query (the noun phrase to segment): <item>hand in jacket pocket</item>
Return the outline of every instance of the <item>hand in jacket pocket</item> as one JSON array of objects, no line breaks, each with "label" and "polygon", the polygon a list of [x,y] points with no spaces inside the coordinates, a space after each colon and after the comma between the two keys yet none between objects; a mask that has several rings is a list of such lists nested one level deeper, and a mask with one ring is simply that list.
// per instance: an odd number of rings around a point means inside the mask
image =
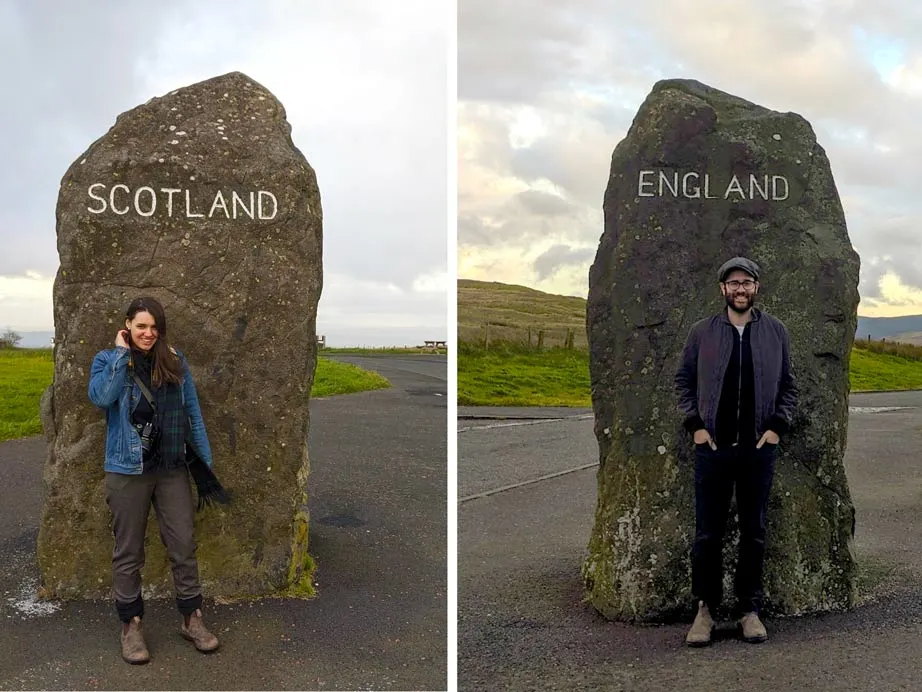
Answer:
[{"label": "hand in jacket pocket", "polygon": [[716,445],[710,435],[707,429],[702,428],[694,433],[693,437],[695,444],[703,444],[707,443],[711,448],[711,449],[716,451]]},{"label": "hand in jacket pocket", "polygon": [[766,443],[774,445],[778,445],[780,438],[775,432],[767,429],[757,444],[755,448],[759,449]]}]

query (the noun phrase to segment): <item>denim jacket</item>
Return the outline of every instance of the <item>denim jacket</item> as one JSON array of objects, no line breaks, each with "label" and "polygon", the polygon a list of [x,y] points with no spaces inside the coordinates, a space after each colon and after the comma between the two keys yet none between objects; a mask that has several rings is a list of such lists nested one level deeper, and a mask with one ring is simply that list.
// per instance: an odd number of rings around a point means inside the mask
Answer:
[{"label": "denim jacket", "polygon": [[[92,364],[88,391],[90,400],[98,407],[106,411],[107,433],[104,471],[137,476],[143,472],[141,441],[138,432],[131,423],[131,416],[142,395],[137,383],[128,375],[129,348],[116,347],[98,352]],[[212,456],[195,387],[184,355],[177,351],[182,365],[181,391],[184,406],[189,418],[192,442],[196,451],[209,468],[212,463]]]}]

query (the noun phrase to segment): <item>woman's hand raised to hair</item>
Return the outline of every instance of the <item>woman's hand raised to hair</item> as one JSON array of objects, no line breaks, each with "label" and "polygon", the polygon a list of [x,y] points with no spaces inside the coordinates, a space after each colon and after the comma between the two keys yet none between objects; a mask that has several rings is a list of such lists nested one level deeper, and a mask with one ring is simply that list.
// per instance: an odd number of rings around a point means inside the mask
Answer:
[{"label": "woman's hand raised to hair", "polygon": [[115,345],[118,347],[129,348],[127,341],[128,334],[127,330],[119,330],[117,334],[115,341]]}]

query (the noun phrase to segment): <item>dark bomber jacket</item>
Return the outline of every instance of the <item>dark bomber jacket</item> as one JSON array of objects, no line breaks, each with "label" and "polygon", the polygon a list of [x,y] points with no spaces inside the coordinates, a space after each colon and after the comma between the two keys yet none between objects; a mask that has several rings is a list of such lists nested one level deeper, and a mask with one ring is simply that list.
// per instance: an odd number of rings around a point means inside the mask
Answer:
[{"label": "dark bomber jacket", "polygon": [[[690,330],[675,379],[679,410],[684,416],[684,426],[690,433],[705,427],[718,445],[722,446],[729,441],[716,439],[718,409],[735,340],[739,340],[739,333],[729,320],[726,310],[717,315],[698,321]],[[756,308],[752,308],[752,319],[747,328],[752,356],[755,431],[756,440],[768,429],[781,435],[789,431],[797,399],[797,387],[791,370],[789,337],[786,328],[781,321]]]}]

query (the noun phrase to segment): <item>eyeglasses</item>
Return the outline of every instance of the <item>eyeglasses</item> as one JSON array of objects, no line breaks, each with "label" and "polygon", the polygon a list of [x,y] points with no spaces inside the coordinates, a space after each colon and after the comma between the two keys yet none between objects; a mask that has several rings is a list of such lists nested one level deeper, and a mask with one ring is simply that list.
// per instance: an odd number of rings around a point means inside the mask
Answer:
[{"label": "eyeglasses", "polygon": [[746,290],[750,291],[754,289],[756,282],[750,279],[750,280],[739,281],[735,280],[724,282],[727,287],[732,290],[736,290],[742,287]]}]

